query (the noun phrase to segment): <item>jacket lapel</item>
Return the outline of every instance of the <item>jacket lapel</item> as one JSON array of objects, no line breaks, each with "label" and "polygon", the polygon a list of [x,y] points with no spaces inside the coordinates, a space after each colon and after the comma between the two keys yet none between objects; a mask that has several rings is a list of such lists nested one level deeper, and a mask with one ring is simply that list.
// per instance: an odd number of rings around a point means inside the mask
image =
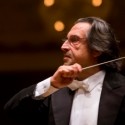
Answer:
[{"label": "jacket lapel", "polygon": [[107,73],[104,81],[102,92],[100,100],[99,110],[98,119],[98,125],[114,125],[115,121],[117,117],[118,112],[120,107],[124,91],[120,84],[123,82],[120,79],[117,73],[117,75],[114,73]]},{"label": "jacket lapel", "polygon": [[68,88],[63,88],[65,89],[62,89],[58,91],[52,95],[52,108],[54,116],[55,122],[56,125],[69,125],[70,116],[72,104],[73,99],[74,91],[72,91]]}]

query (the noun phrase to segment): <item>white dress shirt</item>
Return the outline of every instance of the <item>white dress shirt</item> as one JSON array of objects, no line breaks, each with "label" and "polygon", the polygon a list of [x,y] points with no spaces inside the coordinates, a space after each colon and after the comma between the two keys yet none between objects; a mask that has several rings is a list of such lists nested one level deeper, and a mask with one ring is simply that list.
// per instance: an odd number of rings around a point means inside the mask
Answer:
[{"label": "white dress shirt", "polygon": [[71,113],[70,120],[70,125],[97,125],[98,111],[98,109],[100,98],[103,82],[105,74],[105,72],[103,71],[101,71],[97,73],[84,80],[83,83],[84,84],[87,86],[87,90],[85,90],[81,88],[78,89],[75,93],[73,101]]},{"label": "white dress shirt", "polygon": [[[71,113],[70,120],[70,125],[97,125],[98,109],[100,98],[103,82],[105,76],[105,72],[104,71],[100,71],[95,74],[80,82],[75,80],[69,85],[68,86],[70,89],[74,91],[76,89],[77,89],[74,96]],[[36,87],[35,93],[35,99],[40,99],[44,97],[46,97],[53,93],[57,91],[58,89],[51,86],[50,82],[50,78],[47,79],[38,83]]]}]

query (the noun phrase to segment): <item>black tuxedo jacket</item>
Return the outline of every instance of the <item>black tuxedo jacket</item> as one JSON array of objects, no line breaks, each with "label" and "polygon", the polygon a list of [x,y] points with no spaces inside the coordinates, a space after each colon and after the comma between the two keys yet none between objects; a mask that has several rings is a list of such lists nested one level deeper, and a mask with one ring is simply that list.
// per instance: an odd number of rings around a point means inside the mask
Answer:
[{"label": "black tuxedo jacket", "polygon": [[[38,125],[36,124],[45,125],[69,125],[70,115],[72,105],[73,97],[75,91],[72,91],[68,88],[63,88],[49,96],[49,97],[38,100],[33,99],[33,93],[36,86],[37,85],[33,85],[29,87],[22,90],[18,93],[11,99],[8,101],[4,108],[7,115],[17,121],[23,124],[30,125]],[[125,77],[118,73],[114,72],[107,72],[105,77],[101,95],[99,107],[98,117],[98,121],[97,125],[125,125]],[[90,118],[91,120],[91,115]]]}]

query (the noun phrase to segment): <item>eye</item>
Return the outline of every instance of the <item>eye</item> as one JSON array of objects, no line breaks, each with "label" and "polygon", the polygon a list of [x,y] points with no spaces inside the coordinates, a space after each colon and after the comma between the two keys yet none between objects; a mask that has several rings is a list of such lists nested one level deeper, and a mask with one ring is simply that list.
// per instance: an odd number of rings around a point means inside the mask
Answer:
[{"label": "eye", "polygon": [[69,39],[70,42],[75,43],[79,41],[81,39],[77,36],[71,36]]}]

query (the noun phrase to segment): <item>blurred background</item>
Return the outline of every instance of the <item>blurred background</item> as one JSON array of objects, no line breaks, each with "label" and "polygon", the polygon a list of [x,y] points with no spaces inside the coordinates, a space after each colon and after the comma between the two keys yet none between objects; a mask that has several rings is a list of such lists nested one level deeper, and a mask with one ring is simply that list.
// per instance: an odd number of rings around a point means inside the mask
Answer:
[{"label": "blurred background", "polygon": [[[117,37],[120,41],[120,47],[121,55],[125,56],[125,11],[125,0],[119,0],[121,1],[115,0],[10,0],[0,0],[0,125],[12,125],[4,119],[2,112],[3,107],[6,102],[11,97],[21,89],[28,86],[36,83],[52,75],[58,66],[62,64],[62,54],[60,50],[61,44],[62,44],[61,40],[66,34],[69,30],[75,21],[79,18],[89,16],[95,16],[100,17],[108,22],[114,30]],[[125,74],[125,61],[123,61],[123,65],[121,73]]]}]

